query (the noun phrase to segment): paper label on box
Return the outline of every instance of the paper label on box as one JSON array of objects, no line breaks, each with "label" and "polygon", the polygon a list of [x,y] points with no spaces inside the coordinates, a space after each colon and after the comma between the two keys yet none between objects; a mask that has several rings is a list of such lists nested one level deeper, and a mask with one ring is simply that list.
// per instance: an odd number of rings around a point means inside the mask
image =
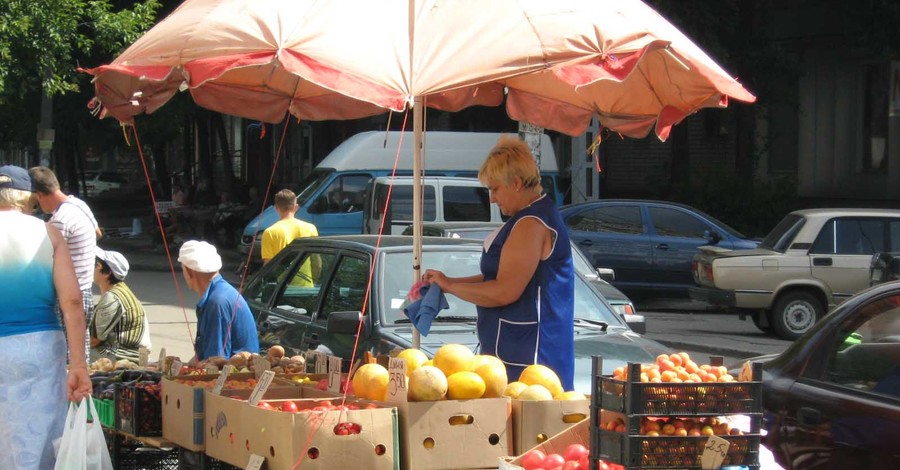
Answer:
[{"label": "paper label on box", "polygon": [[150,350],[143,346],[139,348],[139,360],[138,365],[142,368],[146,367],[149,360],[149,356]]},{"label": "paper label on box", "polygon": [[315,374],[327,374],[328,371],[327,366],[327,354],[320,352],[315,352],[316,359],[315,362]]},{"label": "paper label on box", "polygon": [[256,386],[248,399],[248,403],[253,406],[257,405],[264,395],[267,389],[270,385],[275,375],[274,371],[267,370],[260,377]]},{"label": "paper label on box", "polygon": [[174,360],[172,363],[170,371],[170,375],[175,376],[179,375],[183,366],[182,362],[178,360]]},{"label": "paper label on box", "polygon": [[720,468],[722,463],[727,455],[728,450],[730,446],[730,442],[717,436],[710,436],[704,448],[701,458],[701,466],[703,470],[715,470]]},{"label": "paper label on box", "polygon": [[226,368],[221,371],[219,376],[216,381],[210,393],[216,394],[220,394],[222,390],[227,379],[228,373],[228,368]]},{"label": "paper label on box", "polygon": [[268,359],[257,356],[253,358],[253,364],[255,376],[258,380],[262,374],[266,371],[271,370],[271,364]]},{"label": "paper label on box", "polygon": [[407,378],[406,376],[407,364],[405,359],[399,358],[391,357],[388,364],[389,380],[387,398],[387,402],[407,402]]},{"label": "paper label on box", "polygon": [[342,393],[341,386],[342,386],[341,379],[342,358],[335,356],[330,356],[328,359],[328,391],[336,393]]},{"label": "paper label on box", "polygon": [[165,363],[166,353],[166,349],[161,347],[158,362],[158,369],[160,372],[164,372],[163,369]]},{"label": "paper label on box", "polygon": [[261,470],[262,466],[265,461],[264,457],[257,454],[251,454],[247,465],[245,470]]}]

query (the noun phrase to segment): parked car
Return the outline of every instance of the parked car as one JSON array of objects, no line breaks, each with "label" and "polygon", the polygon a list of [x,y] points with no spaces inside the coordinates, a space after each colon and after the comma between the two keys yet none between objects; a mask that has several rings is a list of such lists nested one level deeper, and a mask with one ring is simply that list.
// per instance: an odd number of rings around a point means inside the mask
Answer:
[{"label": "parked car", "polygon": [[85,190],[83,194],[87,197],[93,197],[104,193],[108,191],[122,188],[127,182],[126,178],[119,173],[107,171],[86,171],[84,177]]},{"label": "parked car", "polygon": [[791,212],[770,232],[755,250],[735,251],[712,247],[702,247],[694,258],[694,277],[698,286],[690,290],[690,297],[735,311],[744,319],[749,316],[762,331],[773,332],[784,339],[795,339],[807,331],[834,306],[870,285],[870,266],[874,253],[900,249],[900,211],[885,209],[811,209]]},{"label": "parked car", "polygon": [[[379,241],[374,235],[305,237],[296,240],[268,263],[249,281],[244,294],[257,321],[262,350],[280,343],[290,355],[316,347],[343,358],[347,368],[355,344],[358,358],[365,350],[375,354],[387,354],[394,349],[412,347],[412,325],[401,309],[408,291],[413,284],[412,257],[412,238],[407,236],[385,236]],[[628,362],[653,362],[658,354],[669,352],[665,346],[641,336],[630,329],[587,281],[577,276],[575,286],[575,322],[576,390],[589,394],[592,356],[603,355],[605,374]],[[450,307],[436,316],[429,335],[421,338],[420,348],[430,357],[442,345],[450,343],[464,344],[475,350],[477,345],[475,306],[452,295],[447,297]],[[424,237],[421,266],[438,268],[451,276],[469,275],[478,272],[482,253],[481,244],[465,239]],[[308,260],[321,267],[310,288],[307,282],[294,282],[301,275],[298,267]],[[366,287],[373,261],[376,263],[369,296]]]},{"label": "parked car", "polygon": [[799,338],[781,354],[752,359],[764,362],[763,385],[764,428],[768,431],[763,443],[773,452],[778,463],[788,469],[850,468],[867,469],[900,469],[900,453],[896,444],[900,441],[900,281],[872,287],[848,299]]},{"label": "parked car", "polygon": [[616,274],[612,284],[626,292],[648,291],[654,294],[686,296],[688,289],[694,285],[691,269],[691,262],[698,246],[712,245],[734,250],[755,248],[758,242],[750,239],[722,222],[696,209],[682,204],[657,201],[604,199],[565,206],[560,209],[569,231],[570,238],[582,251],[592,266],[601,266],[613,269]]},{"label": "parked car", "polygon": [[[613,308],[626,322],[633,331],[642,334],[646,334],[646,321],[644,315],[636,315],[636,309],[633,302],[622,292],[608,282],[615,278],[614,270],[607,268],[593,268],[576,245],[572,242],[573,263],[576,272],[586,278],[600,293]],[[483,240],[501,225],[501,223],[477,222],[447,222],[443,223],[422,223],[422,236],[434,236]],[[402,235],[413,235],[413,229],[411,225],[403,231]]]}]

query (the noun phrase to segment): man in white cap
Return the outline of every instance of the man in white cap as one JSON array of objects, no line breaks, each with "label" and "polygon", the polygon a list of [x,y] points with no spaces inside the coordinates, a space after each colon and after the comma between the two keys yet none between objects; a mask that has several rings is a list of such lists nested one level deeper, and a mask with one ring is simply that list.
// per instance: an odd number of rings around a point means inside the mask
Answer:
[{"label": "man in white cap", "polygon": [[93,282],[99,287],[101,296],[96,306],[90,329],[90,352],[91,362],[103,357],[113,360],[127,359],[138,363],[140,347],[151,348],[149,325],[144,308],[131,289],[124,282],[129,270],[128,260],[121,254],[113,251],[105,251],[97,247]]},{"label": "man in white cap", "polygon": [[182,263],[182,272],[189,287],[202,297],[196,306],[197,324],[197,335],[195,343],[196,359],[203,360],[215,356],[229,357],[238,352],[245,351],[258,354],[259,345],[257,328],[247,303],[237,290],[219,274],[222,264],[221,258],[213,245],[203,241],[189,240],[182,245],[179,252],[178,262]]}]

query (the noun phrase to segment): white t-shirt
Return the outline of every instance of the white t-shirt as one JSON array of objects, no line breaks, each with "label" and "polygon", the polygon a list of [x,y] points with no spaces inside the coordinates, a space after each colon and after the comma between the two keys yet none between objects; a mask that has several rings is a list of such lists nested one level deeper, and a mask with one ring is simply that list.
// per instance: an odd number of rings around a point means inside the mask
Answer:
[{"label": "white t-shirt", "polygon": [[98,224],[87,204],[73,196],[69,196],[54,212],[49,222],[61,232],[67,243],[81,290],[90,290],[93,282],[93,272],[95,260],[96,242],[96,231]]}]

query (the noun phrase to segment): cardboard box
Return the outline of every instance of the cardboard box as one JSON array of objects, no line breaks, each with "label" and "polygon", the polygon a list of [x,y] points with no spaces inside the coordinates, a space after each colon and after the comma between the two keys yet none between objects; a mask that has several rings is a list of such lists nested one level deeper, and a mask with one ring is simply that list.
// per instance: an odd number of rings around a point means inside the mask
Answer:
[{"label": "cardboard box", "polygon": [[[397,408],[391,407],[338,411],[315,411],[295,413],[287,413],[245,405],[242,426],[250,453],[265,456],[267,470],[291,470],[296,466],[306,469],[343,469],[360,468],[376,470],[400,470],[400,457]],[[356,434],[341,435],[336,432],[337,423],[353,423],[360,426],[360,432]],[[301,410],[310,410],[320,405],[323,399],[294,401]],[[372,403],[348,399],[346,403]],[[277,408],[283,400],[269,402]],[[329,401],[338,402],[339,398]]]},{"label": "cardboard box", "polygon": [[557,453],[562,455],[570,444],[581,444],[590,449],[590,419],[585,419],[540,444],[524,451],[517,457],[513,458],[504,458],[499,460],[499,470],[524,470],[521,464],[522,454],[534,449],[542,450],[545,454]]},{"label": "cardboard box", "polygon": [[[253,390],[234,390],[226,391],[221,395],[212,394],[209,390],[205,390],[204,430],[205,452],[209,456],[242,468],[246,466],[250,457],[248,435],[244,426],[244,409],[251,408],[246,402]],[[293,399],[331,397],[335,395],[308,387],[270,387],[264,396],[264,400],[279,399]]]},{"label": "cardboard box", "polygon": [[509,455],[513,449],[510,399],[505,397],[484,399],[397,403],[400,416],[400,432],[403,470],[445,470],[465,468],[497,468],[498,458]]},{"label": "cardboard box", "polygon": [[[193,451],[201,451],[205,450],[204,427],[205,420],[204,407],[204,399],[205,391],[211,389],[219,375],[203,374],[201,375],[184,375],[173,377],[164,377],[161,382],[161,389],[163,437],[185,449]],[[252,373],[229,374],[223,393],[230,393],[242,390],[246,393],[256,385],[256,376]],[[276,379],[269,388],[296,388],[295,384],[289,380]],[[246,382],[248,386],[241,388],[229,387],[235,381]]]},{"label": "cardboard box", "polygon": [[590,403],[589,399],[579,400],[560,400],[526,401],[513,399],[511,403],[512,407],[512,415],[514,446],[511,455],[519,455],[536,445],[541,443],[573,426],[588,417],[590,412]]}]

